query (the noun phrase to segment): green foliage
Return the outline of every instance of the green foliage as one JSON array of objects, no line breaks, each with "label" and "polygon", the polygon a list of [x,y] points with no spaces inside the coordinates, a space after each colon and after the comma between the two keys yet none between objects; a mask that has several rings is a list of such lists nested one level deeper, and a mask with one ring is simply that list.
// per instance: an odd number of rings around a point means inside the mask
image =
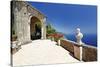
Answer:
[{"label": "green foliage", "polygon": [[46,26],[47,30],[46,28],[47,34],[51,34],[56,33],[56,30],[50,25],[52,24],[49,24]]}]

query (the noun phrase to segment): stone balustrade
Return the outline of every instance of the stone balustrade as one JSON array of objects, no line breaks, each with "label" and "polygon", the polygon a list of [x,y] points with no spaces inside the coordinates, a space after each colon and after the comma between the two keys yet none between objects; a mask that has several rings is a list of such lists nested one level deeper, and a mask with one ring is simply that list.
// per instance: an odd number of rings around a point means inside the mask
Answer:
[{"label": "stone balustrade", "polygon": [[[61,46],[65,49],[69,51],[75,58],[81,61],[97,61],[97,48],[93,46],[85,45],[84,43],[81,45],[78,44],[78,43],[68,40],[63,39],[61,40],[60,41],[61,45],[59,46]],[[80,45],[82,48],[82,60],[80,60],[81,56],[80,58]]]},{"label": "stone balustrade", "polygon": [[73,55],[74,51],[74,46],[73,48],[74,44],[75,43],[73,43],[68,40],[66,40],[62,39],[61,41],[60,39],[60,46],[61,46],[65,49],[72,53]]}]

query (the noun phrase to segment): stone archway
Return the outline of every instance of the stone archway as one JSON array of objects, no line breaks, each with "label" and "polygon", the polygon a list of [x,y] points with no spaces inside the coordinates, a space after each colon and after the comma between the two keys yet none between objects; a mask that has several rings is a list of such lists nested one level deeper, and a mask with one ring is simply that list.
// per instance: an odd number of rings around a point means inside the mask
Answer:
[{"label": "stone archway", "polygon": [[[40,12],[40,11],[36,9],[26,2],[22,1],[24,2],[13,1],[13,9],[12,7],[13,11],[12,10],[14,18],[13,20],[15,21],[13,21],[15,26],[16,42],[17,40],[18,44],[19,45],[20,45],[28,43],[32,41],[32,40],[38,39],[46,39],[46,16]],[[33,39],[31,37],[33,34],[31,33],[35,32],[39,32],[39,31],[38,31],[34,29],[38,29],[39,27],[40,32],[40,34],[38,35],[40,36],[35,36],[36,38],[33,37]],[[39,26],[38,25],[40,25],[40,29]],[[35,34],[36,35],[36,33]]]},{"label": "stone archway", "polygon": [[33,16],[32,16],[30,20],[30,36],[31,40],[40,39],[41,39],[41,26],[42,28],[41,24],[42,26],[41,22],[37,17]]}]

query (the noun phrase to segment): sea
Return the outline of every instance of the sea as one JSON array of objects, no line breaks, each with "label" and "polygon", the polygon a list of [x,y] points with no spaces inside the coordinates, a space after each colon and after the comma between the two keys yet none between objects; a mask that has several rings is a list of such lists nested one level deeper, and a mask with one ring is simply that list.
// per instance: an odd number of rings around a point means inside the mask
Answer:
[{"label": "sea", "polygon": [[[84,34],[82,39],[83,40],[81,41],[87,45],[89,45],[97,47],[97,35],[95,34]],[[76,39],[75,34],[66,34],[68,35],[64,34],[64,37],[69,40],[75,41],[76,43]]]}]

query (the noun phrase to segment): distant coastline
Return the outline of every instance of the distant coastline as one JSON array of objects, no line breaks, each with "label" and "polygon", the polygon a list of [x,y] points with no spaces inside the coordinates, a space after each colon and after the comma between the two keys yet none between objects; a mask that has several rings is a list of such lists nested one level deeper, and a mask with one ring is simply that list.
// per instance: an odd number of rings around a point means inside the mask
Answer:
[{"label": "distant coastline", "polygon": [[[89,45],[97,47],[97,35],[95,34],[84,34],[82,41],[86,44]],[[75,34],[62,34],[65,36],[63,37],[69,40],[75,41],[76,43],[76,39]]]}]

